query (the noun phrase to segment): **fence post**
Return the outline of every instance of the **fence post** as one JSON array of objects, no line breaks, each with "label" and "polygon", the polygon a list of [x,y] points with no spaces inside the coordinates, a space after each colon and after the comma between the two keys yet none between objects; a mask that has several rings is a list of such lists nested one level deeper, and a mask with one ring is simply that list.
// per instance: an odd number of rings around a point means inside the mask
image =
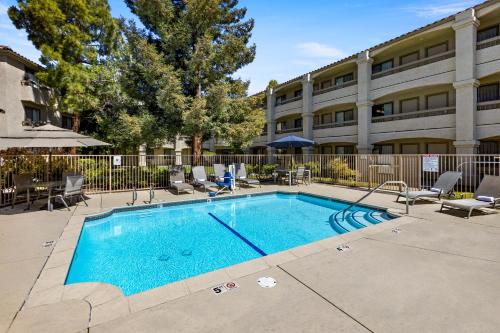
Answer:
[{"label": "fence post", "polygon": [[109,175],[108,179],[109,183],[109,192],[112,192],[112,157],[113,156],[109,155]]}]

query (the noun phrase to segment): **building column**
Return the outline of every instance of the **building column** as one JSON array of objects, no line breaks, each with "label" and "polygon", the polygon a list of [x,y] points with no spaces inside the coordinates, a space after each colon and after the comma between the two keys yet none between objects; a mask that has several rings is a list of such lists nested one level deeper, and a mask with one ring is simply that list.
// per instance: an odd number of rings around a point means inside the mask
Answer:
[{"label": "building column", "polygon": [[177,136],[174,144],[175,160],[175,165],[180,166],[178,165],[182,165],[182,146],[184,142],[181,138]]},{"label": "building column", "polygon": [[143,144],[139,146],[139,166],[143,167],[147,165],[147,159],[146,155],[147,151],[147,145],[145,144]]},{"label": "building column", "polygon": [[479,22],[475,15],[475,11],[471,8],[456,15],[453,27],[455,31],[456,57],[456,70],[454,86],[456,93],[456,140],[454,144],[457,154],[472,154],[477,153],[478,144],[476,132],[477,89],[479,82],[476,78],[476,49],[477,29]]},{"label": "building column", "polygon": [[[276,96],[272,88],[268,88],[266,93],[267,95],[267,107],[266,111],[267,131],[267,142],[269,143],[275,140],[276,125],[275,116],[275,110]],[[267,147],[268,156],[272,156],[277,151],[271,147]]]},{"label": "building column", "polygon": [[369,51],[364,51],[358,54],[357,64],[358,78],[358,83],[357,111],[358,127],[357,132],[358,140],[357,149],[359,154],[371,154],[373,147],[370,142],[371,120],[371,115],[373,103],[371,100],[370,93],[372,66],[373,60],[370,56]]},{"label": "building column", "polygon": [[[302,86],[302,100],[303,104],[302,109],[302,119],[303,135],[305,139],[314,140],[313,127],[314,118],[313,111],[313,81],[310,74],[303,75]],[[309,155],[314,151],[313,147],[302,147],[303,154]]]}]

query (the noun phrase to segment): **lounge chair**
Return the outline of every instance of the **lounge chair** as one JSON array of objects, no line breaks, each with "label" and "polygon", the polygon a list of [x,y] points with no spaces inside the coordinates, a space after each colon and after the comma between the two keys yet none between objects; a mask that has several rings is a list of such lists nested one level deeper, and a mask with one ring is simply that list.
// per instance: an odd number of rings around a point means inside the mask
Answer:
[{"label": "lounge chair", "polygon": [[181,169],[175,168],[170,171],[170,186],[177,191],[177,195],[181,192],[192,192],[194,195],[194,187],[191,185],[186,183],[185,180],[185,175],[183,170]]},{"label": "lounge chair", "polygon": [[193,173],[194,185],[197,186],[203,187],[203,188],[206,193],[206,189],[210,187],[217,187],[219,186],[215,183],[208,180],[207,181],[207,176],[205,170],[203,166],[195,166],[197,167],[193,167],[192,172]]},{"label": "lounge chair", "polygon": [[224,164],[214,164],[214,177],[216,182],[224,181],[224,177],[225,169],[226,169]]},{"label": "lounge chair", "polygon": [[87,207],[88,205],[84,197],[82,188],[84,181],[84,176],[78,175],[80,176],[67,176],[65,186],[62,194],[58,194],[53,197],[59,199],[69,211],[70,209],[66,201],[66,198],[70,200],[75,197],[80,198],[84,202]]},{"label": "lounge chair", "polygon": [[[430,190],[410,191],[408,193],[408,199],[411,200],[411,204],[413,205],[417,199],[424,198],[435,198],[440,199],[442,195],[450,195],[453,191],[454,187],[458,181],[461,177],[462,173],[460,172],[447,171],[439,176],[439,177]],[[398,203],[399,197],[406,197],[406,192],[402,192],[398,194],[396,201]]]},{"label": "lounge chair", "polygon": [[257,185],[261,187],[260,181],[255,179],[249,179],[247,176],[246,168],[244,163],[241,163],[236,165],[236,175],[235,179],[238,183],[240,187],[241,182],[242,183],[248,186],[251,185]]},{"label": "lounge chair", "polygon": [[500,202],[500,176],[485,175],[483,179],[474,194],[474,199],[447,200],[442,203],[440,211],[441,213],[444,207],[460,209],[469,211],[467,218],[470,218],[471,214],[474,209],[495,208]]}]

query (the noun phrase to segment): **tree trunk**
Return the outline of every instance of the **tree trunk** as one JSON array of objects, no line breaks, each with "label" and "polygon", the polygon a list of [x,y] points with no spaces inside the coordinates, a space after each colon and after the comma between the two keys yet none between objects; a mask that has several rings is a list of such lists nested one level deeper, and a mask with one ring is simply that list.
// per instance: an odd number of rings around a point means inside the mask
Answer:
[{"label": "tree trunk", "polygon": [[[80,118],[78,114],[74,113],[72,115],[72,131],[78,133],[80,128]],[[70,153],[74,155],[76,155],[77,151],[78,150],[74,147],[70,149]]]},{"label": "tree trunk", "polygon": [[192,152],[194,161],[193,162],[198,165],[201,159],[202,151],[202,134],[200,133],[195,133],[192,137]]}]

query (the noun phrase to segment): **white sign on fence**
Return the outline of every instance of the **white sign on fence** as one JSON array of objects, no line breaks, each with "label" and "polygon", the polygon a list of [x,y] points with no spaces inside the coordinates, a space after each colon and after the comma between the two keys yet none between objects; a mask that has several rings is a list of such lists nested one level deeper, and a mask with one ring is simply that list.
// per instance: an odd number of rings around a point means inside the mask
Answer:
[{"label": "white sign on fence", "polygon": [[114,156],[113,157],[113,166],[121,166],[122,160],[122,156],[120,155],[116,155]]},{"label": "white sign on fence", "polygon": [[424,172],[439,172],[439,156],[435,155],[427,155],[422,157],[422,167]]}]

